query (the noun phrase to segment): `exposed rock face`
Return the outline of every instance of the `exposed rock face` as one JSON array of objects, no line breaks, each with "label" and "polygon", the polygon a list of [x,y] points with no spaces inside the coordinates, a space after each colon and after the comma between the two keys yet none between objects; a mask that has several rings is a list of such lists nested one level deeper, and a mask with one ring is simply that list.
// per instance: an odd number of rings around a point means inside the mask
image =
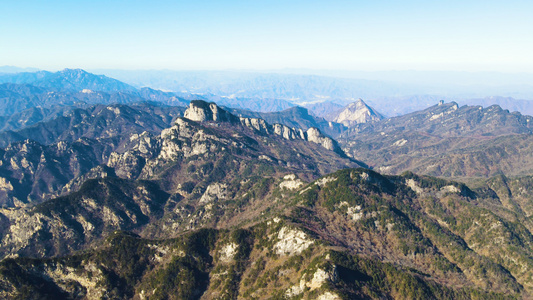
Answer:
[{"label": "exposed rock face", "polygon": [[227,122],[239,122],[239,118],[227,112],[219,107],[214,103],[208,103],[204,101],[199,100],[195,100],[190,103],[188,108],[185,112],[184,117],[193,121],[204,122],[204,121]]},{"label": "exposed rock face", "polygon": [[375,122],[380,120],[384,118],[384,117],[369,106],[361,99],[358,99],[356,102],[352,103],[347,106],[339,113],[333,119],[334,122],[341,123],[348,127],[352,126],[356,124],[363,123]]},{"label": "exposed rock face", "polygon": [[282,181],[279,185],[279,187],[283,189],[283,188],[291,190],[295,190],[299,188],[304,185],[304,182],[301,180],[296,178],[296,175],[292,174],[290,174],[283,177],[284,181]]},{"label": "exposed rock face", "polygon": [[290,256],[292,255],[299,254],[313,244],[315,242],[309,238],[307,234],[302,231],[296,229],[292,229],[287,227],[283,227],[279,232],[277,237],[279,240],[274,246],[276,253],[280,255],[286,255]]},{"label": "exposed rock face", "polygon": [[227,185],[225,184],[218,183],[214,183],[210,185],[209,185],[199,201],[199,203],[203,204],[204,203],[210,203],[219,200],[225,199],[227,195]]},{"label": "exposed rock face", "polygon": [[222,247],[219,253],[220,255],[220,260],[227,263],[233,261],[233,259],[235,255],[237,252],[239,245],[235,243],[230,243]]},{"label": "exposed rock face", "polygon": [[342,154],[342,150],[338,145],[336,141],[322,134],[319,129],[312,127],[305,131],[301,129],[291,128],[285,125],[279,124],[275,124],[271,125],[267,123],[262,119],[254,118],[239,118],[219,107],[214,103],[209,103],[199,100],[191,101],[189,108],[185,111],[184,118],[194,121],[201,122],[210,122],[214,121],[223,122],[238,123],[255,131],[264,134],[275,134],[281,136],[285,139],[290,140],[302,140],[316,143],[329,150]]}]

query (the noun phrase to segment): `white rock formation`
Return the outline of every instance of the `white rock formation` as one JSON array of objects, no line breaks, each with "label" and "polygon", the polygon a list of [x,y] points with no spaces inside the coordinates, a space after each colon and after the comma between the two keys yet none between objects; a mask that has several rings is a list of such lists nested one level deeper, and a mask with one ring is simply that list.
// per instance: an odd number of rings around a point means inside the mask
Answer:
[{"label": "white rock formation", "polygon": [[279,185],[280,188],[283,189],[287,189],[292,190],[300,188],[302,185],[303,187],[304,182],[296,177],[296,175],[292,174],[288,174],[290,175],[285,175],[283,179],[285,179]]},{"label": "white rock formation", "polygon": [[369,106],[361,99],[359,99],[355,102],[350,104],[334,118],[333,122],[341,123],[347,126],[352,126],[359,123],[365,123],[378,121],[384,118],[384,117]]},{"label": "white rock formation", "polygon": [[278,233],[278,237],[279,241],[274,245],[274,249],[277,254],[282,255],[286,255],[290,256],[292,255],[299,254],[305,250],[315,242],[307,236],[307,234],[302,231],[296,229],[292,229],[287,227],[283,227]]},{"label": "white rock formation", "polygon": [[231,243],[227,244],[221,249],[219,253],[220,255],[220,260],[223,262],[228,263],[232,261],[233,261],[235,254],[237,254],[238,246],[236,243]]},{"label": "white rock formation", "polygon": [[227,194],[227,185],[222,183],[213,183],[208,186],[199,201],[200,204],[203,204],[213,202],[217,200],[221,200],[226,198]]}]

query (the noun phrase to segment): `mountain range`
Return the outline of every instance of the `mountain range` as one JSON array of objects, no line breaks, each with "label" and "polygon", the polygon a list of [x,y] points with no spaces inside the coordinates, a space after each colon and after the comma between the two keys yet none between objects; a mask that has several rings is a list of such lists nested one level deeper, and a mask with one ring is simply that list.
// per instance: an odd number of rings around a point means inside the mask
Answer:
[{"label": "mountain range", "polygon": [[493,106],[483,107],[441,102],[423,110],[385,119],[362,100],[346,106],[319,104],[289,107],[282,111],[252,111],[239,104],[243,97],[225,98],[233,107],[225,107],[220,103],[194,99],[194,94],[131,87],[79,70],[66,70],[53,74],[19,75],[19,83],[3,83],[4,115],[0,120],[0,299],[462,299],[527,299],[533,296],[533,201],[533,182],[531,149],[532,117]]},{"label": "mountain range", "polygon": [[[5,297],[30,295],[98,298],[163,297],[174,294],[185,298],[208,297],[270,297],[278,294],[287,297],[329,297],[333,299],[360,297],[430,297],[439,298],[500,297],[528,292],[528,274],[513,264],[532,264],[526,256],[532,239],[526,213],[509,216],[505,208],[511,205],[523,207],[524,212],[529,210],[527,203],[508,196],[505,178],[491,180],[484,189],[472,190],[462,184],[408,174],[395,177],[385,177],[366,169],[347,169],[320,178],[307,184],[308,180],[342,167],[357,166],[356,162],[325,148],[330,142],[315,143],[287,127],[269,125],[262,120],[235,116],[212,103],[193,101],[183,118],[178,118],[173,126],[162,131],[159,138],[148,133],[134,134],[122,152],[112,152],[106,165],[98,166],[88,173],[97,174],[94,179],[84,176],[67,185],[69,191],[63,196],[32,206],[3,210],[2,253],[7,256],[41,257],[30,262],[17,258],[5,258],[0,265],[0,280],[12,288],[2,290]],[[493,231],[466,229],[463,224],[473,222],[505,222]],[[496,248],[489,236],[517,236],[521,242],[506,240]],[[294,143],[299,143],[295,157],[279,157],[290,153]],[[286,274],[277,279],[270,277],[282,271]],[[228,267],[231,275],[219,277]],[[132,230],[136,235],[116,230]],[[429,209],[431,214],[416,214]],[[486,207],[492,211],[488,220]],[[436,203],[425,199],[442,199]],[[32,282],[40,282],[40,289]]]},{"label": "mountain range", "polygon": [[446,103],[442,102],[425,110],[368,124],[360,124],[343,133],[338,139],[345,151],[353,157],[369,163],[377,170],[387,173],[398,174],[407,170],[423,174],[453,178],[465,178],[488,177],[503,173],[507,175],[527,175],[532,173],[531,157],[532,117],[510,112],[496,105],[484,108],[480,106],[459,106],[456,102]]},{"label": "mountain range", "polygon": [[43,108],[48,109],[54,106],[85,106],[93,104],[133,103],[147,101],[155,101],[167,105],[186,106],[189,101],[176,95],[175,93],[165,92],[148,88],[137,89],[120,81],[101,75],[95,75],[79,69],[67,69],[54,73],[45,71],[8,74],[0,74],[0,116],[7,116],[15,114],[31,108]]}]

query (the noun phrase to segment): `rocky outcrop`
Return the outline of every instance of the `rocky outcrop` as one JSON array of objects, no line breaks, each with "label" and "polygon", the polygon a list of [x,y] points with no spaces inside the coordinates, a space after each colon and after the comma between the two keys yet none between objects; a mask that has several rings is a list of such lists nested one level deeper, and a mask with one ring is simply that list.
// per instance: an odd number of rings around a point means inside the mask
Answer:
[{"label": "rocky outcrop", "polygon": [[305,131],[301,129],[293,128],[280,124],[268,124],[265,120],[258,118],[253,118],[237,117],[219,107],[214,103],[209,103],[199,100],[191,101],[189,108],[185,111],[184,118],[194,121],[201,122],[227,122],[235,124],[239,123],[243,126],[262,134],[275,134],[280,136],[287,140],[302,140],[318,144],[327,149],[336,152],[340,154],[344,154],[342,150],[335,140],[322,134],[319,129],[312,127]]},{"label": "rocky outcrop", "polygon": [[365,103],[362,99],[358,99],[356,102],[352,103],[347,106],[340,112],[334,116],[333,121],[339,123],[341,123],[349,127],[361,123],[366,123],[375,122],[380,120],[384,118],[384,117],[372,108]]},{"label": "rocky outcrop", "polygon": [[195,100],[190,103],[188,108],[185,112],[184,117],[193,121],[203,122],[208,121],[225,122],[239,123],[239,118],[227,112],[219,107],[214,103],[210,103],[200,100]]}]

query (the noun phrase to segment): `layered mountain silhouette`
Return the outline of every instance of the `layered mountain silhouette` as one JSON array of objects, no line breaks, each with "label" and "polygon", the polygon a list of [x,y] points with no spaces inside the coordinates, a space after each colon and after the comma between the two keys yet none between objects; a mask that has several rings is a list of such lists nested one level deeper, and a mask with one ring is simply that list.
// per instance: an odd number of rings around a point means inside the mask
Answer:
[{"label": "layered mountain silhouette", "polygon": [[97,104],[122,104],[149,101],[154,101],[165,105],[186,106],[189,101],[173,93],[146,88],[137,89],[120,81],[101,75],[97,75],[78,69],[66,69],[55,73],[44,71],[29,73],[0,74],[0,116],[8,116],[20,113],[25,110],[34,108],[43,109],[48,109],[59,106],[78,106],[82,107]]},{"label": "layered mountain silhouette", "polygon": [[85,90],[98,91],[105,92],[136,91],[136,88],[115,79],[102,75],[95,75],[80,69],[66,69],[56,72],[41,71],[35,72],[26,72],[10,74],[0,74],[0,83],[28,84],[46,89],[79,92]]}]

